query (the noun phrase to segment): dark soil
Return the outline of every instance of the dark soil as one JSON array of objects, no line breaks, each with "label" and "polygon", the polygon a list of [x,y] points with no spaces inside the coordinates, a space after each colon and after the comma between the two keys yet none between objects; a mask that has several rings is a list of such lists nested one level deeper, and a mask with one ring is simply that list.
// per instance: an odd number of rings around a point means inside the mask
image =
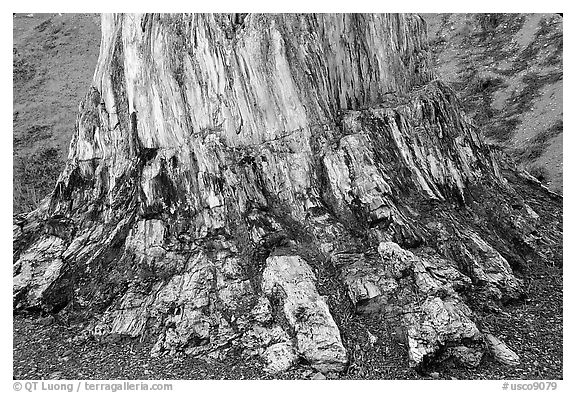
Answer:
[{"label": "dark soil", "polygon": [[207,362],[184,356],[178,356],[151,358],[149,354],[150,344],[124,340],[100,342],[92,338],[82,338],[83,325],[67,325],[57,321],[45,327],[43,317],[18,315],[14,317],[14,379],[188,379],[242,379],[257,378],[263,366],[256,360],[243,360],[234,362],[233,360]]}]

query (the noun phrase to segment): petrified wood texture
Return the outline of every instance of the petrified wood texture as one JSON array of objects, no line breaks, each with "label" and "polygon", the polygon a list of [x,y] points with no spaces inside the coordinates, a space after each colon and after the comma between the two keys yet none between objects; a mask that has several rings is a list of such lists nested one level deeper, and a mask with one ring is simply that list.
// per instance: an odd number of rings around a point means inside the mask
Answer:
[{"label": "petrified wood texture", "polygon": [[[317,282],[333,276],[357,313],[384,313],[404,331],[411,365],[419,366],[434,358],[450,356],[467,366],[476,366],[492,341],[475,321],[474,304],[497,305],[522,297],[522,282],[512,271],[527,261],[551,258],[559,241],[559,223],[539,216],[522,198],[501,172],[498,160],[464,115],[453,92],[433,77],[425,44],[425,26],[418,16],[400,15],[103,15],[101,53],[91,88],[81,105],[67,165],[53,192],[36,211],[14,220],[14,309],[82,311],[92,321],[91,334],[154,338],[153,355],[182,350],[193,356],[215,356],[231,346],[266,359],[269,372],[281,371],[303,359],[320,371],[344,371],[348,361],[337,322],[345,320],[331,309],[335,294],[320,291]],[[530,188],[552,201],[554,197],[534,183]],[[496,345],[511,352],[499,357],[513,362],[515,354],[501,342]],[[546,236],[538,230],[547,224]]]}]

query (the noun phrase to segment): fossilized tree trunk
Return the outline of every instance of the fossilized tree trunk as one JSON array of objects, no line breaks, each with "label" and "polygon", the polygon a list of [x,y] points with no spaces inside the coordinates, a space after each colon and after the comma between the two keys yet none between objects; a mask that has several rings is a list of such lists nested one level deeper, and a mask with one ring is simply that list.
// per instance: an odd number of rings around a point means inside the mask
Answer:
[{"label": "fossilized tree trunk", "polygon": [[[522,282],[512,272],[526,260],[549,258],[559,240],[556,226],[542,236],[537,228],[552,225],[531,208],[504,177],[495,157],[463,114],[453,92],[433,77],[425,44],[425,27],[420,17],[408,15],[103,15],[100,56],[92,87],[81,104],[67,165],[53,192],[34,213],[14,219],[14,309],[66,310],[82,311],[93,321],[92,334],[153,337],[153,355],[181,350],[197,357],[230,345],[265,358],[270,372],[286,369],[303,358],[320,371],[342,371],[347,365],[349,349],[342,343],[343,303],[351,303],[357,313],[384,313],[405,332],[411,365],[418,366],[441,355],[450,356],[468,366],[478,365],[487,345],[510,350],[476,323],[474,304],[500,304],[522,296]],[[514,352],[500,356],[514,362]]]}]

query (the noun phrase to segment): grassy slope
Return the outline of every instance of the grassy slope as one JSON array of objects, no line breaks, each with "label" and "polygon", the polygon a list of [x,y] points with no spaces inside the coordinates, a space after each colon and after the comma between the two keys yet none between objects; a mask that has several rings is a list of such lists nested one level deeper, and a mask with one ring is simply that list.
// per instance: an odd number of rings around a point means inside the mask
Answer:
[{"label": "grassy slope", "polygon": [[96,15],[64,14],[33,14],[29,16],[18,14],[13,17],[13,85],[13,145],[14,159],[13,186],[14,192],[13,207],[15,213],[25,212],[34,208],[41,199],[51,191],[62,168],[68,152],[68,147],[74,128],[78,105],[88,88],[94,72],[100,45],[100,17]]},{"label": "grassy slope", "polygon": [[428,24],[430,42],[439,78],[449,82],[459,93],[468,111],[474,118],[476,123],[489,139],[507,149],[521,166],[525,168],[554,191],[562,193],[562,140],[563,36],[562,17],[555,14],[425,14],[424,17]]}]

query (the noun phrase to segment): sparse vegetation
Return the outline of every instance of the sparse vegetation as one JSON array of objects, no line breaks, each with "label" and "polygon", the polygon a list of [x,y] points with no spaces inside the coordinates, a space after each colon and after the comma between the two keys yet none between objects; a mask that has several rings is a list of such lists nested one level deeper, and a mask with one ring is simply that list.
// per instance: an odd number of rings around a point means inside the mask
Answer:
[{"label": "sparse vegetation", "polygon": [[42,199],[51,192],[63,167],[71,138],[78,109],[78,104],[88,89],[98,56],[100,39],[99,16],[87,14],[32,14],[31,16],[15,14],[13,36],[13,209],[15,213],[27,212],[35,208]]},{"label": "sparse vegetation", "polygon": [[535,165],[528,168],[528,172],[538,180],[541,182],[545,180],[548,176],[548,172],[547,171],[544,167]]},{"label": "sparse vegetation", "polygon": [[502,145],[519,163],[547,167],[545,175],[555,191],[562,191],[562,146],[557,143],[541,142],[549,130],[554,129],[554,124],[562,121],[562,58],[563,44],[562,17],[550,14],[474,14],[458,15],[447,14],[430,17],[430,43],[437,62],[439,77],[449,81],[458,93],[466,109],[480,129],[493,143]]},{"label": "sparse vegetation", "polygon": [[[563,130],[563,123],[560,119],[551,127],[541,132],[531,140],[527,149],[516,152],[523,162],[531,162],[540,157],[553,138],[561,134]],[[547,178],[547,171],[540,166],[532,166],[533,170],[543,178]],[[532,173],[536,178],[540,178],[533,173]]]},{"label": "sparse vegetation", "polygon": [[13,181],[14,199],[14,213],[28,212],[36,208],[39,202],[47,195],[51,192],[63,167],[63,161],[58,150],[52,147],[49,147],[38,152],[26,157],[18,156],[14,157],[14,177]]}]

